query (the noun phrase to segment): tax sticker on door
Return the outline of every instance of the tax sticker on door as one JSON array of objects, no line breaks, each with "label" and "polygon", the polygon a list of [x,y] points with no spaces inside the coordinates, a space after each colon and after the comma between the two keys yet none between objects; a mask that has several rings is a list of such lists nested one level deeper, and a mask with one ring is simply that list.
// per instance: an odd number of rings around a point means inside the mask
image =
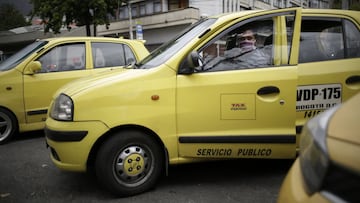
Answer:
[{"label": "tax sticker on door", "polygon": [[299,111],[308,110],[327,109],[331,107],[341,103],[341,99],[342,91],[341,84],[328,84],[324,85],[317,85],[299,86],[297,89],[297,99],[296,110]]}]

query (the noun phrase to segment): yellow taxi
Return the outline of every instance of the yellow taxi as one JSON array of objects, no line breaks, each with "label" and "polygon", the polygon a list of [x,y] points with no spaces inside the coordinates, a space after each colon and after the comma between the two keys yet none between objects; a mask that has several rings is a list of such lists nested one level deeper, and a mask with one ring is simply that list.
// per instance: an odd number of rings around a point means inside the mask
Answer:
[{"label": "yellow taxi", "polygon": [[294,159],[297,153],[299,134],[305,122],[319,113],[346,100],[360,91],[360,13],[353,11],[331,10],[310,10],[298,8],[287,8],[278,10],[256,10],[220,15],[202,19],[152,52],[143,60],[128,71],[114,71],[101,74],[69,84],[59,90],[54,96],[46,123],[45,133],[52,160],[58,168],[71,171],[85,171],[93,167],[101,183],[112,192],[121,196],[133,195],[146,191],[155,186],[159,177],[165,173],[169,164],[178,164],[204,160],[241,158]]},{"label": "yellow taxi", "polygon": [[111,38],[95,37],[64,37],[62,38],[55,38],[38,40],[18,52],[0,64],[0,144],[4,143],[11,139],[17,132],[22,132],[43,129],[45,122],[48,109],[52,96],[58,88],[72,80],[116,67],[124,66],[139,61],[149,54],[142,41]]},{"label": "yellow taxi", "polygon": [[332,108],[319,115],[307,122],[302,133],[300,149],[301,149],[299,156],[288,173],[282,185],[278,199],[278,203],[299,202],[312,202],[316,203],[329,202],[360,202],[360,197],[359,193],[360,187],[360,127],[359,123],[360,119],[360,94],[358,94],[342,104]]}]

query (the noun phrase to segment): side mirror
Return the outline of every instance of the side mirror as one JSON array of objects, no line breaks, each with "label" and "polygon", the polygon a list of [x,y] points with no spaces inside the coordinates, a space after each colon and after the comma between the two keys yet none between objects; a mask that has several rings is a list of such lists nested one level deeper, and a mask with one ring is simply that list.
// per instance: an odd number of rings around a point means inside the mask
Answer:
[{"label": "side mirror", "polygon": [[191,74],[195,72],[195,68],[200,66],[204,63],[202,63],[202,59],[198,52],[194,51],[187,56],[187,57],[182,64],[179,70],[179,73],[184,74]]},{"label": "side mirror", "polygon": [[193,52],[190,53],[188,57],[189,63],[193,68],[199,67],[201,64],[200,65],[201,58],[202,57],[200,57],[198,52],[193,51]]},{"label": "side mirror", "polygon": [[133,58],[129,58],[131,59],[128,59],[128,64],[125,66],[131,66],[135,64],[136,62],[137,61]]},{"label": "side mirror", "polygon": [[24,74],[28,75],[32,75],[37,72],[41,70],[41,63],[38,61],[33,61],[31,62],[26,66],[24,70]]}]

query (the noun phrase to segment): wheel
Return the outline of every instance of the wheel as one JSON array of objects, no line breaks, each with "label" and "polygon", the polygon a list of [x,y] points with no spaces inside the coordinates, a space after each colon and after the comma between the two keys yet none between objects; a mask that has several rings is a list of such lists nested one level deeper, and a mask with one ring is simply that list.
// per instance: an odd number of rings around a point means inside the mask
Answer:
[{"label": "wheel", "polygon": [[16,119],[11,112],[5,109],[0,108],[0,144],[3,144],[11,139],[17,131],[18,129],[17,125],[17,121]]},{"label": "wheel", "polygon": [[125,131],[114,135],[110,139],[106,140],[100,148],[96,157],[95,164],[95,171],[100,183],[113,193],[119,196],[130,196],[144,192],[154,187],[164,171],[164,154],[162,149],[159,145],[152,137],[140,132],[134,131]]}]

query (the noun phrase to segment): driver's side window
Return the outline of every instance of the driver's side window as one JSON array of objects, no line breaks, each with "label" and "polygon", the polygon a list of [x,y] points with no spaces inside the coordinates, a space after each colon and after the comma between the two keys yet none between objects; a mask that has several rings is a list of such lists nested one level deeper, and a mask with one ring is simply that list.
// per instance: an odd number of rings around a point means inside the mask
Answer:
[{"label": "driver's side window", "polygon": [[44,54],[36,60],[40,61],[42,67],[41,68],[40,73],[55,72],[69,71],[76,70],[81,70],[85,69],[86,65],[85,54],[85,43],[77,43],[73,44],[66,44],[54,47],[51,50]]},{"label": "driver's side window", "polygon": [[219,35],[217,39],[208,44],[199,51],[200,55],[202,58],[203,62],[202,66],[197,68],[197,72],[221,71],[268,67],[273,65],[273,22],[272,17],[251,22],[244,25],[232,27]]}]

